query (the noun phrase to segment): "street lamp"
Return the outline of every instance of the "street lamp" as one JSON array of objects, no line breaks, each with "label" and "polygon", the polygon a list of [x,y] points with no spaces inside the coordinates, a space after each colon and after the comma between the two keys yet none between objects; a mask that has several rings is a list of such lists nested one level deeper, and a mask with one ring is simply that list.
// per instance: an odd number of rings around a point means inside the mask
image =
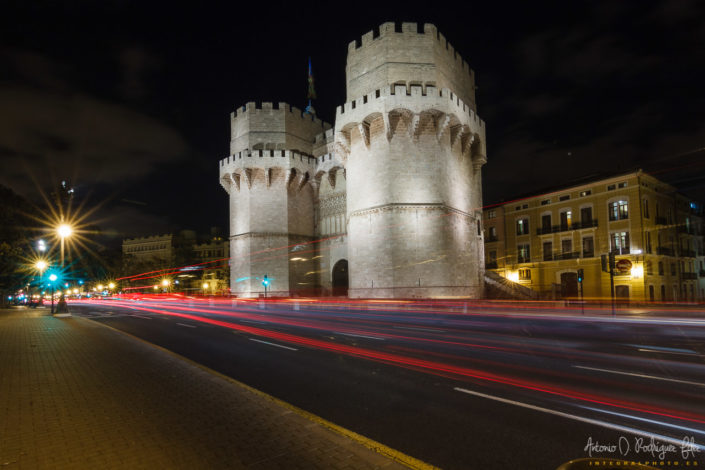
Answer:
[{"label": "street lamp", "polygon": [[61,223],[57,228],[57,232],[60,238],[61,246],[60,244],[61,260],[61,266],[63,269],[64,263],[64,242],[65,238],[69,237],[74,232],[71,226],[65,223]]}]

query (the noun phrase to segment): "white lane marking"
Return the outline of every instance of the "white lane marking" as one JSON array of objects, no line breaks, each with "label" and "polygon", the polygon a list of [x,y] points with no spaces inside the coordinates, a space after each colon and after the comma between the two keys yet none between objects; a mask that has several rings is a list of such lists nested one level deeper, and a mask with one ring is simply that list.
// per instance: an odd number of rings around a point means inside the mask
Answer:
[{"label": "white lane marking", "polygon": [[186,324],[182,323],[176,323],[176,325],[178,325],[191,328],[197,328],[197,326],[193,325]]},{"label": "white lane marking", "polygon": [[571,367],[577,368],[596,371],[631,376],[643,378],[660,380],[679,383],[694,385],[698,386],[705,387],[705,383],[696,382],[669,378],[628,372],[619,371],[604,369],[596,368],[585,366],[574,365]]},{"label": "white lane marking", "polygon": [[129,316],[145,319],[150,320],[152,320],[152,318],[150,317],[143,316],[135,314],[133,314]]},{"label": "white lane marking", "polygon": [[266,325],[268,323],[264,322],[257,321],[245,320],[240,320],[245,323],[246,323],[262,325]]},{"label": "white lane marking", "polygon": [[594,411],[599,412],[610,414],[618,416],[637,420],[659,425],[673,428],[688,432],[691,432],[705,435],[705,431],[693,428],[671,424],[669,423],[634,416],[616,412],[594,408],[586,406],[578,405],[582,408]]},{"label": "white lane marking", "polygon": [[698,355],[698,353],[692,350],[688,349],[675,348],[654,346],[648,345],[627,344],[627,346],[636,347],[639,351],[650,352],[660,352],[673,354],[694,355]]},{"label": "white lane marking", "polygon": [[445,332],[445,330],[437,329],[422,328],[416,327],[408,327],[394,326],[394,328],[399,329],[409,330],[420,331],[428,332],[439,333]]},{"label": "white lane marking", "polygon": [[639,348],[638,351],[643,352],[654,352],[664,354],[682,355],[695,356],[699,356],[697,353],[693,352],[690,353],[678,352],[667,351],[659,349],[647,348]]},{"label": "white lane marking", "polygon": [[252,338],[248,338],[252,341],[269,345],[290,350],[297,351],[298,351],[298,349],[286,346],[273,343],[265,341]]},{"label": "white lane marking", "polygon": [[[579,416],[554,410],[536,406],[521,402],[506,399],[465,389],[455,386],[454,390],[464,393],[504,403],[522,407],[566,418],[619,431],[628,432],[638,435],[657,438],[663,441],[679,446],[683,444],[683,441],[659,434],[651,433],[634,428],[606,422],[598,420]],[[692,446],[697,448],[701,451],[705,450],[705,446],[693,443]]]},{"label": "white lane marking", "polygon": [[349,333],[337,332],[332,332],[335,334],[353,337],[356,337],[369,339],[380,340],[384,341],[384,338],[362,335]]}]

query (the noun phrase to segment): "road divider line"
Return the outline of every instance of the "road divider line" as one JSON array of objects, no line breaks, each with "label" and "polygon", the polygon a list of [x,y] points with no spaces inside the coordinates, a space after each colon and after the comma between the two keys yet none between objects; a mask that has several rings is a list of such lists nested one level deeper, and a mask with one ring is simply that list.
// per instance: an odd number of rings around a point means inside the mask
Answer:
[{"label": "road divider line", "polygon": [[248,338],[252,341],[253,341],[264,344],[285,349],[296,351],[299,349],[291,347],[265,341],[252,338]]},{"label": "road divider line", "polygon": [[616,412],[602,409],[579,405],[580,407],[597,412],[605,413],[626,418],[645,422],[655,424],[672,428],[687,432],[697,433],[698,434],[705,435],[705,430],[700,430],[693,428],[677,425],[660,421],[639,417]]},{"label": "road divider line", "polygon": [[[463,393],[517,406],[566,418],[618,431],[627,432],[640,436],[657,438],[665,442],[680,446],[683,444],[683,440],[674,438],[660,434],[652,433],[635,428],[611,423],[595,419],[580,416],[554,410],[516,401],[482,393],[473,391],[458,387],[454,387],[454,390]],[[705,451],[705,446],[693,443],[692,446],[696,447],[701,451]]]},{"label": "road divider line", "polygon": [[244,323],[255,324],[262,325],[266,325],[269,323],[258,321],[244,320],[240,320]]},{"label": "road divider line", "polygon": [[631,376],[642,378],[659,380],[672,382],[693,385],[705,387],[705,383],[696,382],[684,380],[655,376],[648,375],[628,372],[603,369],[585,366],[573,365],[572,367],[581,369],[590,370],[609,373]]},{"label": "road divider line", "polygon": [[379,340],[384,341],[384,338],[356,334],[339,332],[332,332],[335,334],[353,337],[363,338],[368,339]]},{"label": "road divider line", "polygon": [[197,328],[197,326],[193,325],[186,324],[182,323],[177,323],[175,324],[180,326],[192,328]]},{"label": "road divider line", "polygon": [[130,315],[130,316],[139,318],[143,319],[152,320],[152,318],[150,317],[143,316],[135,314]]}]

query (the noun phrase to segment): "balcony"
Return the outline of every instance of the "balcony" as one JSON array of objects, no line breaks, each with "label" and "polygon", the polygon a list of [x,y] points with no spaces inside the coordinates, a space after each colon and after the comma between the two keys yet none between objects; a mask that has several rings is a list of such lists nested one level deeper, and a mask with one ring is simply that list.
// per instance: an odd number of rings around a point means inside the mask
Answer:
[{"label": "balcony", "polygon": [[545,234],[556,233],[573,230],[577,230],[581,229],[597,227],[598,225],[598,219],[592,219],[592,220],[577,222],[570,225],[563,224],[543,227],[537,229],[537,235],[541,235]]},{"label": "balcony", "polygon": [[684,272],[681,274],[681,278],[684,280],[697,280],[698,276],[698,274],[694,272]]},{"label": "balcony", "polygon": [[699,272],[699,276],[701,277],[705,277],[705,270],[700,270]]},{"label": "balcony", "polygon": [[656,250],[657,255],[670,256],[674,256],[674,251],[672,248],[662,247],[657,247]]},{"label": "balcony", "polygon": [[667,222],[666,217],[658,216],[655,218],[656,225],[667,225]]},{"label": "balcony", "polygon": [[576,259],[580,257],[580,252],[566,252],[564,253],[559,253],[554,256],[554,259],[559,260],[561,260]]},{"label": "balcony", "polygon": [[485,243],[494,242],[498,241],[498,236],[496,235],[490,235],[485,238]]},{"label": "balcony", "polygon": [[497,269],[498,267],[497,261],[494,261],[486,263],[485,268],[488,269]]},{"label": "balcony", "polygon": [[691,250],[681,249],[680,252],[680,256],[683,257],[687,257],[694,258],[697,256],[696,255],[695,251]]}]

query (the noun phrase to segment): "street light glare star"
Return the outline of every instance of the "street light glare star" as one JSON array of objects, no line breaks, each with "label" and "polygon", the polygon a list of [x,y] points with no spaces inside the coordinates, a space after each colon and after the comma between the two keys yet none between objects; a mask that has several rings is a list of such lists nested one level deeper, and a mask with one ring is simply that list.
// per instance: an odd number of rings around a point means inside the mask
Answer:
[{"label": "street light glare star", "polygon": [[66,238],[70,236],[73,232],[73,230],[71,226],[67,224],[61,224],[57,229],[58,235],[62,238]]}]

